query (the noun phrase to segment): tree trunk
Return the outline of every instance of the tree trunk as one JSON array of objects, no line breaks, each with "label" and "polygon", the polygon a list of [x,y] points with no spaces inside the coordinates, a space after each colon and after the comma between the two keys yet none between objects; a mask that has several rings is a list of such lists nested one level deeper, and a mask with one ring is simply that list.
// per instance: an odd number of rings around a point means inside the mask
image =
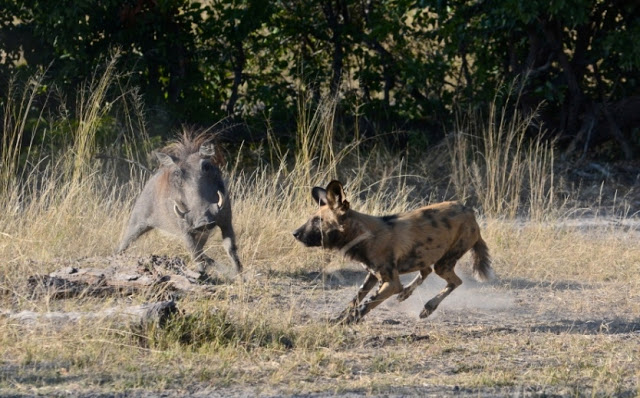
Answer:
[{"label": "tree trunk", "polygon": [[563,74],[567,82],[569,94],[567,100],[567,111],[564,122],[564,130],[571,135],[575,135],[579,129],[578,125],[580,113],[584,102],[584,98],[577,76],[573,69],[568,57],[564,52],[560,28],[557,22],[550,21],[544,24],[544,34],[552,49],[562,69]]},{"label": "tree trunk", "polygon": [[[330,83],[330,96],[335,97],[339,90],[342,78],[344,54],[343,43],[343,32],[344,24],[348,19],[348,13],[344,4],[341,5],[339,0],[336,0],[337,11],[333,6],[331,0],[329,0],[324,3],[323,10],[329,27],[332,33],[331,41],[333,45],[332,68],[332,77]],[[342,24],[338,22],[338,12],[342,11],[344,22]]]},{"label": "tree trunk", "polygon": [[227,106],[227,114],[229,115],[233,114],[235,106],[239,97],[239,87],[243,81],[243,72],[246,62],[246,57],[243,46],[242,41],[238,39],[234,44],[234,48],[235,52],[233,65],[234,77],[231,93]]}]

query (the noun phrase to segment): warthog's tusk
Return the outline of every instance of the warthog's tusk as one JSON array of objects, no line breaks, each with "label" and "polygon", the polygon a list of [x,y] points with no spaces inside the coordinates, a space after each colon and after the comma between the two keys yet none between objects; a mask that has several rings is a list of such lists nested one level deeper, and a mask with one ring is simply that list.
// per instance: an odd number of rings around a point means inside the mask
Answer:
[{"label": "warthog's tusk", "polygon": [[184,219],[188,211],[182,209],[182,208],[178,202],[176,201],[174,201],[174,211],[177,216]]},{"label": "warthog's tusk", "polygon": [[219,208],[219,209],[223,209],[222,208],[224,204],[225,200],[224,196],[221,191],[218,190],[217,192],[219,197],[218,203],[217,204]]}]

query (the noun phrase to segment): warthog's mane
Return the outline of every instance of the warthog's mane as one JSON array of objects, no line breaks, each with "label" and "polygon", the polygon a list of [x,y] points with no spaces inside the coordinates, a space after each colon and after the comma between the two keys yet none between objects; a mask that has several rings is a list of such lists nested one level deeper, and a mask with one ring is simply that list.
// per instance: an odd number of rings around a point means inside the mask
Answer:
[{"label": "warthog's mane", "polygon": [[160,150],[160,151],[179,159],[183,160],[193,153],[198,153],[202,144],[213,145],[214,149],[215,149],[213,155],[209,157],[210,161],[219,167],[223,167],[225,160],[221,150],[217,142],[217,135],[207,130],[199,130],[183,129],[181,133],[177,138]]}]

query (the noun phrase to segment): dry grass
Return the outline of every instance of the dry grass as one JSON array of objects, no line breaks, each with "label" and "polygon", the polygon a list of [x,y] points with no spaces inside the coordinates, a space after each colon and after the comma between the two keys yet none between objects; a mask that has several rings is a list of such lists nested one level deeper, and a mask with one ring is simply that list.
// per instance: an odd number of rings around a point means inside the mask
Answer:
[{"label": "dry grass", "polygon": [[529,131],[533,129],[536,113],[522,116],[518,110],[519,92],[513,93],[514,87],[506,87],[507,93],[505,103],[500,107],[496,98],[490,105],[486,118],[474,111],[467,111],[457,122],[456,133],[451,136],[449,142],[449,149],[451,156],[451,178],[459,198],[465,199],[475,197],[486,215],[495,218],[514,218],[523,213],[533,220],[539,221],[551,217],[559,208],[554,201],[554,171],[553,142],[544,141],[542,131],[538,131],[534,139],[527,141],[526,137]]},{"label": "dry grass", "polygon": [[[321,140],[331,133],[331,103],[318,110],[304,108],[297,153],[284,154],[274,147],[269,150],[278,156],[250,171],[235,163],[228,174],[240,249],[247,271],[246,280],[222,284],[214,297],[187,296],[178,303],[182,313],[166,325],[134,331],[115,328],[105,322],[86,322],[61,328],[21,326],[0,315],[0,394],[22,393],[51,395],[148,391],[179,395],[194,391],[231,396],[266,394],[370,394],[445,395],[454,393],[476,395],[555,394],[563,395],[632,396],[639,395],[640,265],[637,219],[603,220],[589,227],[548,212],[551,148],[527,147],[519,135],[507,139],[515,143],[516,153],[490,152],[492,156],[507,158],[521,174],[517,183],[502,174],[498,163],[478,165],[477,149],[456,178],[460,188],[469,183],[481,195],[483,235],[491,250],[498,281],[485,286],[466,281],[429,320],[417,320],[418,309],[442,285],[433,277],[406,305],[383,305],[354,327],[332,327],[325,321],[351,298],[362,275],[342,258],[299,246],[289,234],[314,209],[308,195],[310,187],[337,177],[344,179],[353,208],[375,214],[398,212],[439,198],[420,196],[423,187],[411,183],[411,176],[429,168],[417,162],[401,161],[379,149],[365,157],[356,151],[357,142],[339,148]],[[3,212],[0,216],[0,309],[46,312],[52,310],[85,311],[146,301],[146,295],[100,299],[53,300],[30,297],[26,277],[56,269],[56,259],[109,255],[114,250],[144,176],[134,165],[126,184],[106,161],[97,165],[92,137],[100,113],[88,113],[73,145],[24,176],[18,172],[23,165],[17,138],[24,134],[25,124],[5,118],[5,126],[14,126],[2,159]],[[133,246],[132,253],[187,255],[179,242],[154,232]],[[218,234],[213,234],[207,249],[209,255],[227,263]],[[518,214],[522,197],[530,197],[530,219],[497,216]],[[100,95],[87,95],[82,109],[94,110]],[[135,148],[124,156],[141,163],[144,158]],[[129,114],[128,130],[143,125]],[[504,202],[488,195],[504,192]],[[466,257],[459,268],[464,275],[468,262]],[[434,181],[435,176],[424,175],[422,181]],[[6,118],[21,114],[4,112]]]}]

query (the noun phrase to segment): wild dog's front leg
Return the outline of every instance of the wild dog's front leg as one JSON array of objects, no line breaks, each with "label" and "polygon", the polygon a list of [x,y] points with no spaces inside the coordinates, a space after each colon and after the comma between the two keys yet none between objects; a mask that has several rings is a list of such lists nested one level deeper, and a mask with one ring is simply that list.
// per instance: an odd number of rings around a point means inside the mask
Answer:
[{"label": "wild dog's front leg", "polygon": [[344,321],[351,316],[351,315],[360,304],[375,285],[379,282],[376,276],[371,273],[368,273],[363,283],[360,287],[357,294],[347,307],[336,317],[331,320],[332,323],[340,323]]},{"label": "wild dog's front leg", "polygon": [[420,270],[420,273],[406,286],[402,290],[397,296],[397,300],[401,302],[407,299],[413,292],[416,288],[422,284],[422,283],[431,272],[430,266]]},{"label": "wild dog's front leg", "polygon": [[381,272],[381,284],[379,290],[372,296],[363,303],[359,305],[344,319],[343,323],[353,323],[358,322],[361,318],[388,298],[393,295],[401,291],[402,287],[397,270],[393,269],[394,270],[386,270],[386,272]]}]

